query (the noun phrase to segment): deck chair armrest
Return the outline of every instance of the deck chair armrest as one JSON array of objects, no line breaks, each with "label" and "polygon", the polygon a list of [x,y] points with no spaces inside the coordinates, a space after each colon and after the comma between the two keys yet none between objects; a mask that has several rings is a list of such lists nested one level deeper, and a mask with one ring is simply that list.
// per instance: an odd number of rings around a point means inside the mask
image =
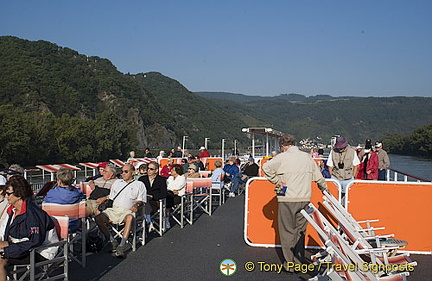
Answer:
[{"label": "deck chair armrest", "polygon": [[387,247],[383,247],[373,248],[363,249],[366,250],[368,252],[378,252],[376,253],[384,252],[384,253],[389,251],[390,250],[395,250],[400,248],[397,246],[389,246]]},{"label": "deck chair armrest", "polygon": [[357,221],[357,223],[366,223],[375,222],[379,222],[379,219],[371,219],[373,220],[369,220]]},{"label": "deck chair armrest", "polygon": [[394,234],[391,234],[387,235],[380,235],[370,236],[364,237],[364,239],[369,240],[374,240],[382,238],[385,238],[383,239],[394,237]]},{"label": "deck chair armrest", "polygon": [[61,241],[50,243],[45,245],[41,245],[36,247],[34,247],[29,250],[30,252],[44,249],[57,246],[63,246],[63,245],[68,243],[68,241],[66,240],[61,240]]},{"label": "deck chair armrest", "polygon": [[35,247],[32,248],[28,251],[31,252],[35,252],[35,251],[57,246],[60,247],[66,245],[64,244],[68,244],[68,241],[66,240],[60,240],[62,241],[55,242],[48,244]]},{"label": "deck chair armrest", "polygon": [[399,248],[400,247],[396,247],[392,246],[391,247],[379,248],[375,248],[359,249],[355,249],[355,252],[360,255],[365,254],[369,254],[374,253],[372,254],[381,253],[386,253],[390,250],[395,250]]},{"label": "deck chair armrest", "polygon": [[61,246],[69,242],[66,240],[62,240],[60,241],[51,243],[32,248],[30,251],[35,250],[43,249],[52,247],[57,246]]},{"label": "deck chair armrest", "polygon": [[360,232],[365,232],[377,230],[383,230],[386,228],[384,227],[369,227],[371,228],[356,229]]}]

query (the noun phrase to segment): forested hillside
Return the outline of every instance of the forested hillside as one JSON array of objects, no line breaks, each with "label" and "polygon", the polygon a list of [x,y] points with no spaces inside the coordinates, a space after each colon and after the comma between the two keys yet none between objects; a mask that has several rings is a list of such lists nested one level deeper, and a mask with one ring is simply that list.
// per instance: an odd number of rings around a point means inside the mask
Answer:
[{"label": "forested hillside", "polygon": [[[190,100],[199,97],[185,89],[180,83],[156,73],[150,73],[148,77],[154,77],[155,83],[146,84],[137,81],[136,77],[119,73],[109,60],[96,57],[88,57],[68,48],[44,41],[33,42],[9,36],[2,36],[0,40],[0,118],[0,164],[6,165],[17,162],[26,165],[50,163],[104,160],[110,158],[125,158],[129,150],[134,149],[142,150],[147,146],[153,149],[168,149],[181,143],[183,134],[190,136],[187,145],[191,148],[196,148],[203,144],[205,137],[215,136],[212,141],[219,143],[221,137],[229,140],[245,138],[240,129],[227,126],[221,131],[215,131],[211,124],[216,124],[219,118],[229,126],[229,112],[204,99],[198,104]],[[240,119],[230,123],[241,128],[244,124]],[[189,102],[193,107],[182,110]]]},{"label": "forested hillside", "polygon": [[197,94],[189,91],[180,82],[156,72],[133,74],[121,74],[109,60],[94,56],[90,57],[65,47],[44,41],[34,42],[4,35],[0,41],[0,165],[19,163],[26,166],[37,164],[88,161],[100,161],[112,158],[126,158],[129,150],[137,150],[140,157],[144,148],[149,147],[154,150],[167,149],[181,144],[183,136],[188,136],[186,148],[195,149],[204,144],[204,138],[210,138],[210,148],[220,149],[221,139],[227,139],[227,150],[232,149],[233,140],[238,140],[240,151],[244,151],[251,143],[241,131],[242,127],[270,126],[277,130],[295,135],[297,139],[320,137],[325,144],[335,134],[344,134],[352,144],[362,143],[365,138],[380,139],[390,134],[407,134],[420,127],[432,124],[432,98],[409,98],[403,97],[381,98],[360,98],[346,97],[336,98],[325,95],[307,97],[296,94],[287,94],[274,97],[256,97],[239,94],[205,92]]},{"label": "forested hillside", "polygon": [[[268,97],[250,98],[244,95],[225,93],[217,93],[213,96],[210,92],[197,94],[212,100],[223,100],[227,103],[235,103],[244,110],[254,111],[254,116],[258,119],[264,120],[282,132],[290,132],[298,138],[314,138],[318,136],[324,140],[328,140],[335,134],[345,135],[352,144],[363,143],[366,138],[377,140],[391,134],[406,134],[422,126],[432,124],[432,98],[416,97],[395,97],[381,98],[369,97],[365,98],[355,97],[340,97],[318,96],[308,97],[293,94]],[[244,100],[240,101],[243,96]]]},{"label": "forested hillside", "polygon": [[428,125],[417,129],[409,133],[404,135],[392,134],[384,138],[384,142],[386,146],[386,149],[394,153],[408,155],[412,155],[426,157],[432,157],[432,125]]}]

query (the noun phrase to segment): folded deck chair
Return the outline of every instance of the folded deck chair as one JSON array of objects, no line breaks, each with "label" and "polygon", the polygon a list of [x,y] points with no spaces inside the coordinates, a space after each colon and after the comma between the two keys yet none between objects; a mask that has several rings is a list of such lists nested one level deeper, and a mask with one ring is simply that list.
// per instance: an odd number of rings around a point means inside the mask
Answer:
[{"label": "folded deck chair", "polygon": [[[323,192],[324,205],[328,210],[339,222],[339,226],[353,243],[358,239],[359,247],[364,248],[390,247],[397,247],[394,251],[389,251],[388,256],[395,255],[398,249],[404,247],[408,244],[407,241],[393,238],[394,234],[386,235],[376,235],[375,230],[386,229],[382,226],[377,228],[371,227],[371,222],[375,222],[380,220],[356,221],[348,211],[328,192]],[[361,227],[361,223],[366,223],[366,228]]]},{"label": "folded deck chair", "polygon": [[[326,255],[322,255],[320,258],[319,263],[334,262],[335,257],[334,256],[332,250],[335,250],[334,245],[329,249],[329,243],[336,243],[342,254],[349,254],[349,257],[352,263],[359,265],[365,264],[370,265],[374,265],[378,270],[372,274],[371,271],[361,271],[360,275],[364,275],[371,280],[381,280],[379,279],[371,279],[371,274],[376,278],[381,277],[384,275],[394,275],[401,269],[408,268],[414,268],[417,262],[411,262],[403,257],[402,256],[392,257],[396,263],[389,259],[385,260],[378,258],[380,256],[388,250],[380,248],[358,250],[353,245],[349,245],[348,243],[336,229],[311,202],[308,210],[302,210],[301,213],[316,230],[318,233],[321,240],[326,247]],[[372,263],[368,260],[364,260],[361,254],[365,254],[374,257]],[[347,278],[347,275],[344,280],[350,280],[353,278]],[[358,277],[358,280],[363,280],[363,277]],[[390,265],[387,268],[386,265]]]}]

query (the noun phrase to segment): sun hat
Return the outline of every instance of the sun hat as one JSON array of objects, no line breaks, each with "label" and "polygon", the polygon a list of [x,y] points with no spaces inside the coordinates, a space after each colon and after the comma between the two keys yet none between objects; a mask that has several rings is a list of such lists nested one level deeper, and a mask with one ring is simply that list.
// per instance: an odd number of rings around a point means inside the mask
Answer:
[{"label": "sun hat", "polygon": [[194,169],[196,172],[197,168],[194,164],[190,164],[188,167],[188,169]]},{"label": "sun hat", "polygon": [[110,162],[102,162],[97,166],[105,169],[106,167],[109,163]]},{"label": "sun hat", "polygon": [[339,136],[338,138],[337,136],[336,142],[334,146],[334,148],[338,149],[342,149],[348,146],[348,144],[344,137],[343,136]]},{"label": "sun hat", "polygon": [[21,174],[20,172],[12,169],[7,169],[1,172],[4,174],[13,175],[17,175]]}]

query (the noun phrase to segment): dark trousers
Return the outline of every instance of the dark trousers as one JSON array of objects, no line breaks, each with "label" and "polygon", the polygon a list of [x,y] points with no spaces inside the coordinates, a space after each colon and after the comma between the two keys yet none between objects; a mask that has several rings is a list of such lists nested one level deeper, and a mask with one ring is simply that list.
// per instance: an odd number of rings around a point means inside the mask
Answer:
[{"label": "dark trousers", "polygon": [[171,208],[181,203],[181,197],[177,195],[173,195],[175,194],[173,192],[169,190],[167,193],[166,202],[166,206],[167,208]]},{"label": "dark trousers", "polygon": [[306,218],[300,213],[300,211],[307,208],[309,202],[278,202],[278,226],[282,249],[283,254],[286,262],[293,262],[296,264],[304,263],[305,237],[307,222]]},{"label": "dark trousers", "polygon": [[383,170],[379,170],[378,173],[378,180],[382,180],[385,181],[387,180],[386,176],[387,178],[386,171],[388,170],[384,169]]}]

